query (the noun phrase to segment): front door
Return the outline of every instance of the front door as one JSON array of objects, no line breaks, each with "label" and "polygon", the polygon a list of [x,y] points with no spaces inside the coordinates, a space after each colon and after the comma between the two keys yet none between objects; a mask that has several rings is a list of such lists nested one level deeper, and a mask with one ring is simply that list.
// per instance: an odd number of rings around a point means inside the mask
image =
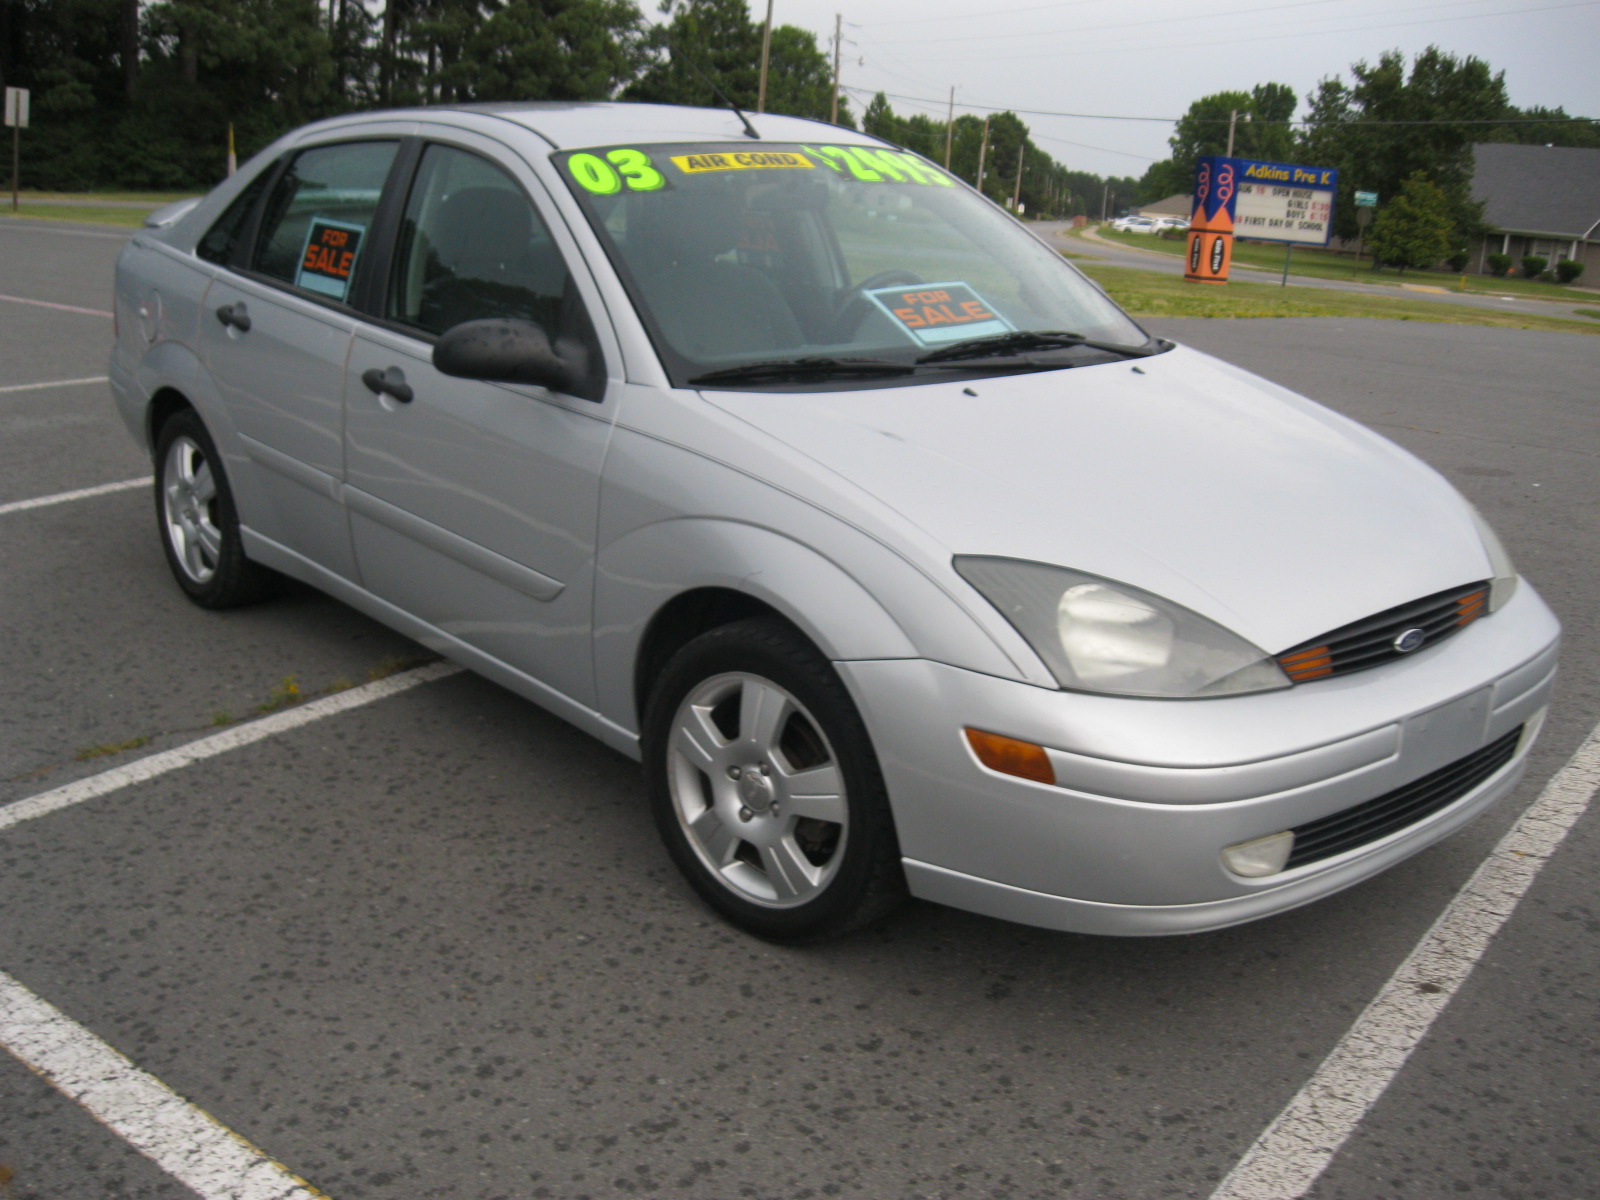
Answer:
[{"label": "front door", "polygon": [[611,405],[530,386],[504,385],[446,377],[431,366],[432,345],[440,333],[465,320],[511,316],[540,322],[552,338],[579,336],[589,327],[564,257],[524,186],[485,155],[434,143],[422,153],[400,227],[380,322],[359,328],[345,378],[347,501],[362,581],[367,589],[583,707],[594,706],[590,640],[593,557],[599,476],[611,426]]}]

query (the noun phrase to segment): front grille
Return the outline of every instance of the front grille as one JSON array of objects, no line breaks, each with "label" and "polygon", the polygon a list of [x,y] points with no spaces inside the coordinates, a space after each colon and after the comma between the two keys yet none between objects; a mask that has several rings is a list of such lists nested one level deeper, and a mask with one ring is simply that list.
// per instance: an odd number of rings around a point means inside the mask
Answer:
[{"label": "front grille", "polygon": [[1513,757],[1522,732],[1521,727],[1453,763],[1369,801],[1293,829],[1295,840],[1285,870],[1324,859],[1385,837],[1446,808],[1505,766]]},{"label": "front grille", "polygon": [[[1448,637],[1485,613],[1489,585],[1476,583],[1401,605],[1345,626],[1278,655],[1275,659],[1293,683],[1363,670],[1403,656]],[[1412,630],[1421,630],[1421,637],[1405,649],[1397,648],[1398,638]]]}]

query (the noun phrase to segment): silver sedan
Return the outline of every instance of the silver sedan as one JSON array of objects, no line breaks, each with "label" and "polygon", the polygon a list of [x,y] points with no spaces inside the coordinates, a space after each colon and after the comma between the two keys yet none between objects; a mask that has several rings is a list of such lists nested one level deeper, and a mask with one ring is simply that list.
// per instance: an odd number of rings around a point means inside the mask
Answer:
[{"label": "silver sedan", "polygon": [[387,112],[333,119],[287,135],[193,207],[160,215],[128,245],[117,271],[112,390],[130,429],[156,461],[158,531],[176,584],[201,606],[257,600],[284,574],[308,582],[519,693],[644,763],[649,800],[669,854],[708,903],[745,930],[779,941],[832,936],[883,914],[907,894],[1050,928],[1133,935],[1213,929],[1311,902],[1394,865],[1474,818],[1513,787],[1542,721],[1556,666],[1558,624],[1476,513],[1432,470],[1368,430],[1237,368],[1148,335],[1049,247],[936,165],[866,136],[798,119],[646,106],[546,104]]}]

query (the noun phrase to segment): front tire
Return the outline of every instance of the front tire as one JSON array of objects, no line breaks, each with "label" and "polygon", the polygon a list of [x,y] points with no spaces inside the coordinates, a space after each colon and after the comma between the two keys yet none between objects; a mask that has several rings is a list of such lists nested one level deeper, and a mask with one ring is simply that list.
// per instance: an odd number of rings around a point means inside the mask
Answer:
[{"label": "front tire", "polygon": [[245,556],[231,489],[210,434],[194,410],[186,409],[173,414],[162,426],[157,439],[155,504],[159,531],[167,562],[178,584],[195,604],[212,610],[252,603],[270,591],[277,576]]},{"label": "front tire", "polygon": [[761,938],[783,942],[812,941],[838,935],[884,915],[905,897],[905,885],[885,788],[865,727],[832,666],[789,625],[773,617],[726,625],[692,640],[669,661],[650,697],[643,735],[644,759],[653,814],[668,851],[698,893],[731,923]]}]

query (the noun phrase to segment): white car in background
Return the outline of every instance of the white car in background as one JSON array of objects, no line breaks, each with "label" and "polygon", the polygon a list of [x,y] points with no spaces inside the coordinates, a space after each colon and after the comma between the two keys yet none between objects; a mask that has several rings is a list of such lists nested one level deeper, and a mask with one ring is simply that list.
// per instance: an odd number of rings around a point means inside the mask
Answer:
[{"label": "white car in background", "polygon": [[1136,215],[1129,215],[1117,219],[1111,222],[1111,229],[1122,232],[1150,233],[1156,231],[1156,222],[1149,218]]}]

